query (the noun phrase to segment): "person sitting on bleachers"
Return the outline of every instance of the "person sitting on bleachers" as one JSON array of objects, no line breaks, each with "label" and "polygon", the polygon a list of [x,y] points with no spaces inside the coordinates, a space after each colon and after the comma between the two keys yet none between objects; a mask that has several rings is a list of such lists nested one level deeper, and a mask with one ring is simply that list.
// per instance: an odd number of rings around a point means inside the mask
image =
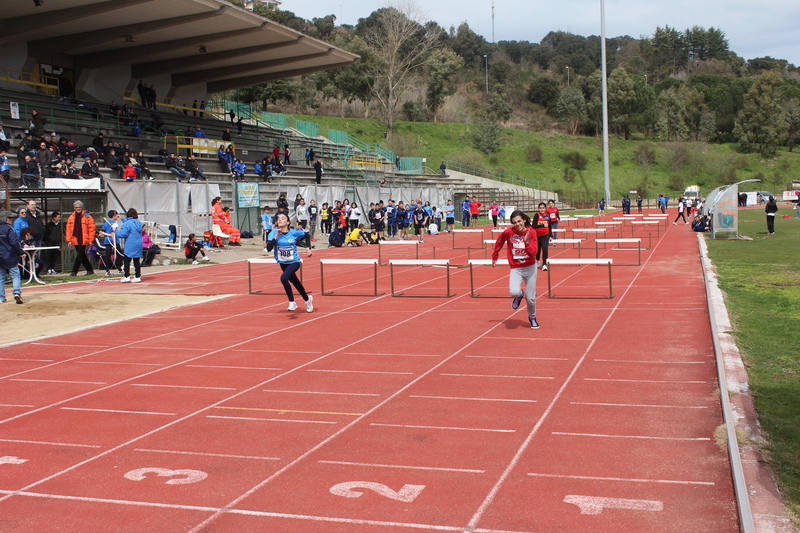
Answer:
[{"label": "person sitting on bleachers", "polygon": [[103,176],[100,174],[98,165],[90,158],[85,158],[81,170],[81,178],[99,178]]},{"label": "person sitting on bleachers", "polygon": [[113,147],[105,157],[104,160],[105,167],[110,169],[118,174],[120,179],[123,179],[124,170],[117,160],[116,153]]},{"label": "person sitting on bleachers", "polygon": [[232,171],[234,179],[240,180],[244,179],[244,174],[247,172],[246,165],[241,159],[236,159],[233,165]]},{"label": "person sitting on bleachers", "polygon": [[179,155],[176,157],[174,153],[170,153],[169,157],[165,161],[166,169],[181,179],[187,179],[189,175],[184,168],[184,162],[181,156]]},{"label": "person sitting on bleachers", "polygon": [[266,182],[270,182],[271,180],[272,173],[270,168],[264,160],[254,163],[254,172],[265,180]]},{"label": "person sitting on bleachers", "polygon": [[218,151],[218,160],[222,169],[223,173],[231,173],[230,162],[229,164],[227,152],[224,145],[220,143]]},{"label": "person sitting on bleachers", "polygon": [[130,162],[123,168],[123,177],[124,181],[128,182],[132,182],[136,180],[137,176],[136,170]]},{"label": "person sitting on bleachers", "polygon": [[278,157],[273,156],[273,157],[270,161],[272,168],[273,172],[281,176],[285,176],[287,174],[287,170],[280,161]]},{"label": "person sitting on bleachers", "polygon": [[198,179],[206,180],[203,170],[199,168],[194,154],[190,154],[187,158],[185,163],[185,167],[186,171],[190,173],[190,181],[195,181]]},{"label": "person sitting on bleachers", "polygon": [[110,114],[114,116],[120,116],[121,114],[121,109],[114,99],[113,99],[109,108]]}]

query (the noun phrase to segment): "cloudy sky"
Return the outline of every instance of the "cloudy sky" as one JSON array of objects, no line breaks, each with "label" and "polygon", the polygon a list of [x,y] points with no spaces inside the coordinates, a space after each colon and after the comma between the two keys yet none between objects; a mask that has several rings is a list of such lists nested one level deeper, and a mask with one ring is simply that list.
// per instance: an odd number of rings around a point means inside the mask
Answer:
[{"label": "cloudy sky", "polygon": [[[788,60],[795,65],[800,65],[800,1],[793,0],[605,0],[607,37],[652,35],[656,27],[667,25],[682,30],[696,25],[707,28],[712,26],[725,32],[731,50],[746,59],[767,56]],[[562,30],[585,36],[600,33],[600,0],[559,0],[555,2],[512,0],[495,0],[495,40],[525,40],[538,43],[550,30]],[[434,20],[446,29],[466,21],[472,29],[492,41],[491,0],[415,0],[427,20]],[[338,23],[353,24],[376,9],[387,5],[386,0],[364,0],[355,2],[316,0],[284,0],[282,7],[308,19],[334,13]]]}]

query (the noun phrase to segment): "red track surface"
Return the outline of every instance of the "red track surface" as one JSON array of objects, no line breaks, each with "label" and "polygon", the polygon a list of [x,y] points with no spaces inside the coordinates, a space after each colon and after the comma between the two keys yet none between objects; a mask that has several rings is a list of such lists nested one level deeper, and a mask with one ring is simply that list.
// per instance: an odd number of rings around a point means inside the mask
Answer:
[{"label": "red track surface", "polygon": [[[685,226],[671,226],[642,256],[643,266],[614,267],[614,299],[553,300],[546,297],[546,274],[540,275],[538,313],[542,329],[530,330],[523,310],[512,312],[509,299],[470,299],[468,269],[451,269],[453,299],[319,296],[319,257],[377,257],[374,248],[323,250],[305,263],[305,285],[315,293],[315,313],[287,312],[284,296],[247,295],[246,265],[239,263],[147,276],[144,284],[82,283],[43,289],[49,291],[202,294],[237,293],[230,297],[22,345],[0,346],[0,532],[152,531],[157,532],[282,531],[291,532],[498,531],[531,532],[734,532],[738,530],[727,456],[712,440],[721,417],[702,277],[694,236]],[[560,295],[601,294],[608,289],[606,267],[560,267],[553,274]],[[398,288],[412,294],[444,294],[444,269],[407,267],[396,272]],[[368,292],[372,289],[371,266],[326,268],[326,288]],[[478,267],[476,285],[485,296],[507,294],[507,268]],[[421,247],[421,257],[451,258],[454,264],[466,263],[467,250],[450,250],[450,236],[437,236]],[[255,288],[279,291],[275,267],[261,266],[254,279]],[[600,251],[626,263],[633,252]],[[388,291],[388,267],[380,267],[380,289]],[[551,250],[551,257],[576,257],[576,250]],[[398,248],[390,257],[407,254]]]}]

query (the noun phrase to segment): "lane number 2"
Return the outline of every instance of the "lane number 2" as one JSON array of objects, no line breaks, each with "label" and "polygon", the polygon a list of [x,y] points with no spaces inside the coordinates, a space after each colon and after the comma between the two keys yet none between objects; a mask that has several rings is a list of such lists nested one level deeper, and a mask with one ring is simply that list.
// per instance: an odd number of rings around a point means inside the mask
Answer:
[{"label": "lane number 2", "polygon": [[174,485],[178,485],[195,483],[204,480],[208,475],[207,473],[197,470],[184,469],[178,470],[174,470],[162,468],[150,467],[146,468],[142,468],[130,471],[124,475],[125,478],[134,481],[141,481],[147,478],[147,474],[155,474],[159,477],[170,477],[176,479],[169,479],[165,484]]},{"label": "lane number 2", "polygon": [[383,484],[372,482],[354,481],[336,484],[329,489],[332,494],[348,498],[358,498],[364,493],[353,489],[359,489],[370,490],[380,495],[393,500],[409,503],[413,501],[421,492],[425,487],[425,485],[419,485],[405,484],[399,491],[395,491]]}]

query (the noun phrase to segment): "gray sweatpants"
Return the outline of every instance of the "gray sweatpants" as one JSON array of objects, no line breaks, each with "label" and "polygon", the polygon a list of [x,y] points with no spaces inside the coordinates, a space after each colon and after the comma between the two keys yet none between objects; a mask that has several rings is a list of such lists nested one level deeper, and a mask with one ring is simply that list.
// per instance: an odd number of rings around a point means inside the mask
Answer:
[{"label": "gray sweatpants", "polygon": [[509,282],[509,290],[512,297],[518,297],[523,294],[522,285],[523,279],[525,283],[525,290],[524,292],[527,305],[528,316],[536,316],[536,283],[538,270],[537,269],[538,263],[526,267],[510,269]]}]

